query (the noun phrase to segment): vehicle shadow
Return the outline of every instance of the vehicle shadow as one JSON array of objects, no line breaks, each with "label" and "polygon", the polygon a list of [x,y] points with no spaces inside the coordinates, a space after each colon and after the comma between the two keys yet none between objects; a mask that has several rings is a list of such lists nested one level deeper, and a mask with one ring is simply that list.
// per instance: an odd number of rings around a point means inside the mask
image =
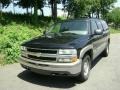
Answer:
[{"label": "vehicle shadow", "polygon": [[103,58],[105,57],[102,57],[101,55],[95,59],[91,64],[91,69],[93,69],[98,62]]},{"label": "vehicle shadow", "polygon": [[[31,72],[27,70],[24,71],[18,74],[18,78],[19,78],[30,83],[44,86],[49,87],[59,88],[68,89],[72,87],[76,86],[76,84],[80,84],[84,82],[80,82],[75,79],[73,78],[75,77],[64,77],[52,76],[48,76],[36,74]],[[102,57],[99,57],[95,59],[93,63],[92,61],[92,70],[94,66],[95,67],[96,64],[100,61]]]}]

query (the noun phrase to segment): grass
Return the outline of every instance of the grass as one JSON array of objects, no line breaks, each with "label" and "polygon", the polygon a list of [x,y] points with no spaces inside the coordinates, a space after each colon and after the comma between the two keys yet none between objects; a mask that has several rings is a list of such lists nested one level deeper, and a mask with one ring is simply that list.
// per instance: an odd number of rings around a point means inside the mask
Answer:
[{"label": "grass", "polygon": [[118,29],[110,28],[110,33],[113,34],[120,33],[120,28]]}]

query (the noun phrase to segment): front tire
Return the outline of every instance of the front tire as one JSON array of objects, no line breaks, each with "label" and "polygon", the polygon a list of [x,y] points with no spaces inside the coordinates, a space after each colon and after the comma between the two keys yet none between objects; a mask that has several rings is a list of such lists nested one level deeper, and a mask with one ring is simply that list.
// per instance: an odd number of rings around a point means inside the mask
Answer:
[{"label": "front tire", "polygon": [[82,61],[81,72],[79,76],[77,77],[77,81],[78,80],[82,82],[86,81],[88,78],[90,73],[91,63],[91,59],[89,55],[85,55]]}]

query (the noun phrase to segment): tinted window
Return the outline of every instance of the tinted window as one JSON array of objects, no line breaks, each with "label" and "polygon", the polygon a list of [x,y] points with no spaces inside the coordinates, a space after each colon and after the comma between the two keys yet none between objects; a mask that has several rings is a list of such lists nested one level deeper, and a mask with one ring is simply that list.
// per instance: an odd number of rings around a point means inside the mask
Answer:
[{"label": "tinted window", "polygon": [[97,23],[98,29],[104,30],[103,29],[103,27],[100,21],[97,21]]},{"label": "tinted window", "polygon": [[84,20],[75,20],[73,21],[65,22],[61,23],[61,25],[60,32],[63,33],[72,33],[85,35],[88,34],[88,21]]},{"label": "tinted window", "polygon": [[91,21],[91,25],[92,33],[93,35],[96,29],[97,31],[97,28],[98,30],[97,25],[95,21]]},{"label": "tinted window", "polygon": [[72,21],[68,21],[60,23],[57,23],[53,25],[50,29],[49,33],[70,33],[74,34],[87,35],[88,33],[89,28],[88,30],[89,26],[88,28],[88,21],[84,20],[74,20]]},{"label": "tinted window", "polygon": [[108,28],[108,26],[106,22],[102,20],[102,22],[101,20],[104,30],[107,30]]},{"label": "tinted window", "polygon": [[61,25],[61,30],[59,30],[63,32],[65,30],[74,31],[78,31],[76,30],[80,31],[84,31],[88,30],[87,23],[87,21],[72,21],[68,22],[63,22]]}]

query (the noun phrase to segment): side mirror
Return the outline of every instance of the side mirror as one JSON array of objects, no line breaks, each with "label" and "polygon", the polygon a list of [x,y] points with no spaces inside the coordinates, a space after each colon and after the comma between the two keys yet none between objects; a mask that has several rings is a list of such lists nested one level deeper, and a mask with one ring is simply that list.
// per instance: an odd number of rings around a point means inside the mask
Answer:
[{"label": "side mirror", "polygon": [[98,29],[96,30],[95,31],[95,35],[102,35],[103,34],[103,30],[99,29]]}]

